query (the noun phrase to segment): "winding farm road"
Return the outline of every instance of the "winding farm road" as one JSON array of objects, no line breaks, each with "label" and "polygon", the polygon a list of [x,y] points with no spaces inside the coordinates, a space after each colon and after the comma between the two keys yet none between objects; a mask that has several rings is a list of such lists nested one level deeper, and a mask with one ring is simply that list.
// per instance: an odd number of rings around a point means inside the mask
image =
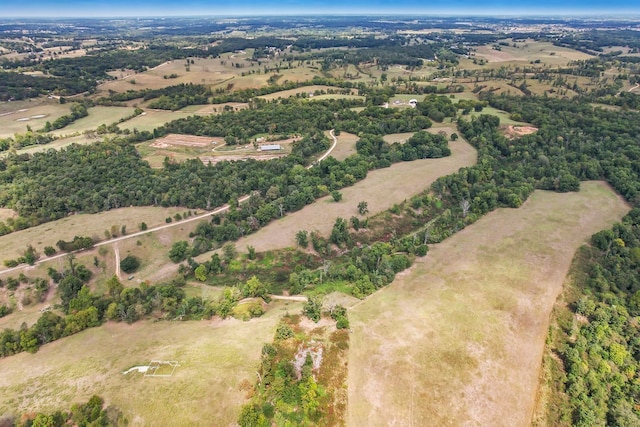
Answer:
[{"label": "winding farm road", "polygon": [[[173,227],[182,225],[193,221],[197,221],[228,210],[230,205],[226,204],[206,213],[178,221],[145,230],[106,240],[95,243],[93,247],[108,245],[128,239],[137,237],[145,234],[167,229]],[[335,148],[337,144],[337,140],[333,129],[329,132],[333,140],[333,145],[319,158],[306,168],[308,169],[312,168],[314,164],[328,157]],[[37,265],[67,256],[69,253],[61,253],[48,257],[44,257],[36,261],[33,265]],[[25,269],[33,266],[22,263],[21,265],[11,268],[0,270],[0,274],[8,273]],[[115,247],[116,259],[116,271],[119,278],[119,251]],[[245,195],[238,198],[238,204],[243,203],[249,199],[250,195]]]}]

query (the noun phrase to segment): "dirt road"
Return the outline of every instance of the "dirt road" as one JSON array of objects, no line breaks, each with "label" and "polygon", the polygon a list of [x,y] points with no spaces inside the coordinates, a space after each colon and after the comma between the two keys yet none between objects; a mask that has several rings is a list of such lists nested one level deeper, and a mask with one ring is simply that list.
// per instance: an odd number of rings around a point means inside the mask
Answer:
[{"label": "dirt road", "polygon": [[[206,213],[178,221],[137,232],[95,243],[94,247],[113,244],[124,240],[134,238],[145,234],[167,229],[172,227],[181,226],[189,222],[198,221],[219,213],[224,212],[229,209],[229,204],[224,205]],[[337,139],[331,129],[330,133],[333,139],[333,144],[315,163],[324,159],[329,156],[337,144]],[[67,255],[67,253],[61,253],[48,257],[44,257],[35,262],[35,265],[61,258]],[[23,264],[16,267],[0,270],[0,274],[8,273],[25,269],[33,266]],[[238,199],[238,203],[243,203],[249,199],[250,195],[244,195]],[[118,272],[119,272],[119,254],[116,248],[116,260]],[[306,168],[313,168],[313,163]]]}]

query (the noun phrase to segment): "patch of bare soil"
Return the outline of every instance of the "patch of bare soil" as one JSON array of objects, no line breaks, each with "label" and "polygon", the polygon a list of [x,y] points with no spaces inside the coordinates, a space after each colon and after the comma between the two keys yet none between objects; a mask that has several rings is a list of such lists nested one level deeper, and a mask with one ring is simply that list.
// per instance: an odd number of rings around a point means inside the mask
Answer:
[{"label": "patch of bare soil", "polygon": [[508,125],[503,131],[505,136],[510,139],[513,139],[522,136],[532,134],[538,131],[538,128],[531,126]]},{"label": "patch of bare soil", "polygon": [[157,148],[168,148],[174,146],[180,146],[204,148],[213,146],[224,143],[224,139],[216,137],[207,137],[188,135],[170,134],[158,139],[150,145],[150,147]]}]

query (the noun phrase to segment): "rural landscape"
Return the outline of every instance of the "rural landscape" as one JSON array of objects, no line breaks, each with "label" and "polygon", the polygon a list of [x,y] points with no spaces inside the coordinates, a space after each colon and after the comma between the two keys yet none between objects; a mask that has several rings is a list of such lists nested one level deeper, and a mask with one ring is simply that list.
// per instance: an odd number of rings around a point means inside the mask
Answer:
[{"label": "rural landscape", "polygon": [[640,18],[351,16],[0,18],[0,427],[121,426],[640,426]]}]

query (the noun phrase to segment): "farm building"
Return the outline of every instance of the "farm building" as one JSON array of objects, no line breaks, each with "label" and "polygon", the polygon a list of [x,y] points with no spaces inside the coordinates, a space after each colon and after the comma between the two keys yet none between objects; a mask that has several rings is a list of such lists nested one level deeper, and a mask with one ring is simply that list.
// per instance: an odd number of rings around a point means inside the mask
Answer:
[{"label": "farm building", "polygon": [[275,151],[280,150],[282,149],[281,145],[277,144],[263,144],[265,145],[261,145],[259,148],[260,151]]}]

